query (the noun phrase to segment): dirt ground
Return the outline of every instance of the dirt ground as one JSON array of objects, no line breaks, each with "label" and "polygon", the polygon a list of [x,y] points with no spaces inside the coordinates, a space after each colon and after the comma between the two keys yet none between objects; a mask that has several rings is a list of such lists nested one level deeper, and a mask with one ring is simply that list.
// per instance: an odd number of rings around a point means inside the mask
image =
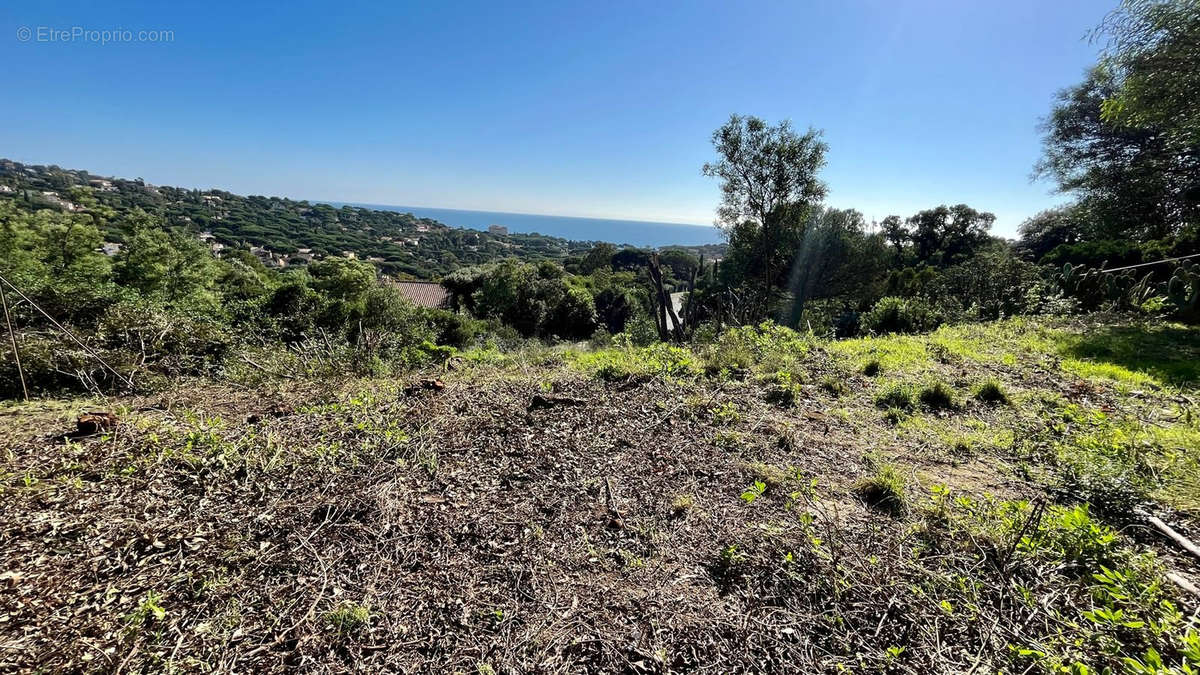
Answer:
[{"label": "dirt ground", "polygon": [[[198,382],[162,395],[99,401],[49,401],[9,407],[0,417],[0,477],[0,671],[143,671],[666,672],[996,671],[1038,610],[1011,606],[1001,590],[978,593],[991,604],[972,619],[948,615],[923,588],[950,583],[985,561],[967,548],[942,551],[921,539],[921,518],[873,509],[854,490],[882,456],[897,461],[918,501],[937,483],[979,498],[1034,499],[1046,492],[993,452],[959,457],[900,434],[870,402],[870,378],[854,374],[842,398],[808,385],[794,407],[772,405],[753,381],[704,382],[639,377],[608,382],[560,369],[519,372],[480,368],[394,380],[274,384],[258,391]],[[121,424],[108,432],[68,439],[76,414],[97,407],[115,412]]]}]

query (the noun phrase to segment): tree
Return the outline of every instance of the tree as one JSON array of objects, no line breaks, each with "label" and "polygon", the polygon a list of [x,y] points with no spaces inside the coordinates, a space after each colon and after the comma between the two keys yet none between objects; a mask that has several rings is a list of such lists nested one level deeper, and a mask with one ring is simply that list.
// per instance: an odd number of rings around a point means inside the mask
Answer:
[{"label": "tree", "polygon": [[650,254],[646,250],[635,248],[624,248],[613,255],[611,264],[615,270],[630,271],[637,271],[645,268],[648,262]]},{"label": "tree", "polygon": [[183,231],[163,231],[154,218],[143,212],[135,211],[127,222],[128,233],[124,250],[118,259],[117,276],[120,283],[138,290],[145,296],[161,300],[170,305],[192,304],[215,308],[216,300],[210,291],[216,279],[217,269],[209,251],[198,239]]},{"label": "tree", "polygon": [[1195,0],[1123,0],[1120,6],[1106,18],[1096,32],[1097,36],[1107,39],[1100,65],[1113,78],[1114,90],[1102,103],[1101,114],[1104,121],[1112,124],[1161,130],[1168,145],[1182,149],[1200,149],[1200,3]]},{"label": "tree", "polygon": [[882,275],[881,241],[876,239],[876,250],[872,256],[865,232],[865,220],[860,212],[850,209],[815,208],[811,210],[804,231],[804,236],[793,264],[789,284],[794,300],[788,317],[788,326],[799,326],[808,300],[852,293],[854,289],[868,287],[873,279]]},{"label": "tree", "polygon": [[1133,239],[1144,241],[1172,236],[1200,220],[1200,147],[1182,147],[1157,127],[1138,124],[1131,118],[1119,123],[1106,120],[1102,110],[1106,102],[1119,95],[1120,85],[1110,70],[1095,68],[1090,71],[1083,83],[1060,92],[1050,115],[1043,123],[1043,156],[1035,168],[1034,176],[1053,179],[1061,192],[1076,195],[1090,222],[1088,237],[1100,239]]},{"label": "tree", "polygon": [[610,286],[596,294],[594,301],[597,317],[605,326],[610,333],[618,333],[625,330],[626,324],[634,315],[638,304],[635,298],[631,298],[631,292],[627,289],[615,286]]},{"label": "tree", "polygon": [[789,236],[793,239],[807,209],[824,198],[828,189],[816,176],[824,164],[828,147],[821,139],[821,132],[811,129],[803,134],[798,134],[787,120],[773,126],[758,117],[732,115],[728,122],[713,132],[712,141],[720,159],[702,166],[703,174],[721,180],[722,202],[718,210],[719,223],[732,247],[736,243],[743,253],[757,259],[761,278],[758,315],[766,315],[784,270],[791,261],[778,256],[779,247]]},{"label": "tree", "polygon": [[908,230],[905,225],[904,221],[900,216],[894,215],[888,215],[880,224],[881,231],[886,240],[891,244],[895,251],[896,256],[898,260],[902,257],[905,246],[910,242],[911,238]]},{"label": "tree", "polygon": [[949,207],[945,205],[922,211],[909,218],[907,222],[917,261],[934,265],[950,265],[968,258],[989,241],[988,231],[996,218],[993,214],[976,210],[964,204]]},{"label": "tree", "polygon": [[1062,245],[1073,245],[1079,243],[1086,233],[1085,212],[1075,204],[1043,211],[1025,220],[1018,228],[1020,239],[1017,244],[1016,251],[1034,262],[1038,262],[1051,251]]},{"label": "tree", "polygon": [[606,243],[600,243],[593,247],[584,258],[580,266],[581,273],[586,274],[591,274],[601,268],[607,268],[611,266],[616,249],[612,244]]},{"label": "tree", "polygon": [[696,256],[683,249],[672,248],[664,250],[659,256],[661,264],[670,271],[671,276],[677,280],[685,280],[689,278],[693,270],[699,267],[701,261]]}]

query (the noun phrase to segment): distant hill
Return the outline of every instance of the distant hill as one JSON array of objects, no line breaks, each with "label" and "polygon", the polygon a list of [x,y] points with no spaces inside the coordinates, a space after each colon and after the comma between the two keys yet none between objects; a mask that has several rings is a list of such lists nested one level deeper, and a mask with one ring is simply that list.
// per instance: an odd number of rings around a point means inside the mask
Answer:
[{"label": "distant hill", "polygon": [[397,277],[434,278],[464,267],[512,256],[532,261],[547,260],[564,261],[569,255],[585,253],[595,242],[580,242],[536,234],[503,234],[450,227],[435,220],[391,211],[260,196],[241,196],[221,190],[198,190],[148,184],[141,179],[121,179],[53,166],[31,165],[0,159],[0,198],[21,201],[30,209],[53,209],[93,214],[110,240],[119,244],[123,235],[119,222],[137,208],[159,218],[164,226],[186,229],[222,247],[254,250],[271,266],[286,266],[289,261],[348,255],[371,261],[383,273]]}]

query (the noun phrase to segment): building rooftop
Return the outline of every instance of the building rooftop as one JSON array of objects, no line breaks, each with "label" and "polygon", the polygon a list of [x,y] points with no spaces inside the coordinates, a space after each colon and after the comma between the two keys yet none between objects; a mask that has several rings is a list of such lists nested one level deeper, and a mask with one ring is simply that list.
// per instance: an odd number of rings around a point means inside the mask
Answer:
[{"label": "building rooftop", "polygon": [[391,283],[398,288],[407,299],[420,306],[432,308],[445,308],[449,303],[451,293],[440,284],[435,282],[411,281],[396,281]]}]

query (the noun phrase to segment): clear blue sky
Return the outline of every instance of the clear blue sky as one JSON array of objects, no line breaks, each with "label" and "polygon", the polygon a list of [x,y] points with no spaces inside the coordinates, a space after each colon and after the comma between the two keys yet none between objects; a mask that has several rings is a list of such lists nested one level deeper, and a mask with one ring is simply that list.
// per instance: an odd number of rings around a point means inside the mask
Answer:
[{"label": "clear blue sky", "polygon": [[[833,0],[817,2],[641,2],[544,2],[506,6],[496,2],[339,3],[203,3],[13,2],[0,9],[0,62],[5,65],[0,121],[0,156],[176,185],[315,199],[685,222],[711,224],[719,193],[715,182],[700,175],[700,165],[712,157],[710,133],[734,112],[824,129],[831,149],[825,176],[832,206],[859,208],[871,219],[959,201],[997,213],[999,234],[1011,234],[1023,218],[1064,199],[1028,177],[1040,150],[1036,121],[1047,112],[1055,91],[1078,81],[1097,50],[1084,39],[1116,0]],[[174,41],[153,43],[50,42],[18,39],[19,27],[70,29],[171,30]]]}]

